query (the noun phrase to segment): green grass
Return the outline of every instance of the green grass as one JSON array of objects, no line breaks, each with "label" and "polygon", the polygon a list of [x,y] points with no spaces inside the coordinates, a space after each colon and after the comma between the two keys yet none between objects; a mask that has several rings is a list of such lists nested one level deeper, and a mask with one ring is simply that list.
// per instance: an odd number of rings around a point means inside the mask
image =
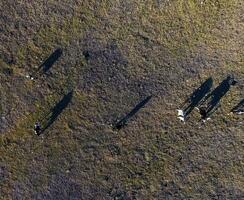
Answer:
[{"label": "green grass", "polygon": [[[21,77],[34,69],[57,47],[67,48],[77,40],[84,40],[91,37],[104,49],[111,41],[115,41],[121,54],[128,62],[122,69],[129,78],[135,82],[147,78],[152,82],[163,81],[171,90],[169,95],[157,97],[147,106],[121,131],[113,131],[108,123],[102,119],[109,110],[119,115],[128,110],[139,98],[139,94],[132,94],[131,88],[125,89],[124,94],[133,98],[122,100],[120,91],[113,91],[111,86],[103,80],[91,86],[90,90],[76,87],[84,73],[104,66],[89,65],[81,55],[76,65],[69,66],[67,74],[63,75],[59,68],[55,68],[54,72],[57,79],[43,77],[34,82],[23,80],[24,85],[18,87],[16,94],[8,93],[8,87],[2,84],[0,88],[6,95],[10,107],[19,106],[21,113],[16,119],[14,125],[5,133],[0,136],[0,146],[1,162],[7,167],[8,177],[0,183],[3,200],[11,198],[13,185],[17,181],[24,184],[30,180],[33,184],[32,190],[41,191],[49,186],[51,177],[64,173],[80,183],[110,189],[118,182],[125,191],[142,193],[146,200],[162,189],[162,184],[166,182],[173,185],[184,197],[197,199],[206,198],[220,186],[241,189],[244,180],[240,177],[243,164],[233,158],[236,150],[239,157],[244,156],[241,146],[242,134],[234,126],[241,118],[228,115],[230,109],[241,96],[240,87],[233,88],[222,102],[222,108],[214,115],[215,117],[209,124],[201,127],[196,122],[200,115],[194,111],[189,123],[182,125],[175,117],[176,108],[193,89],[198,87],[200,81],[193,75],[187,74],[181,67],[184,62],[189,60],[189,68],[200,64],[194,59],[200,56],[208,64],[197,71],[203,80],[210,76],[214,77],[215,87],[228,73],[233,72],[239,77],[243,77],[243,51],[239,51],[238,34],[234,40],[228,38],[231,28],[239,29],[236,20],[238,0],[206,1],[191,1],[175,0],[158,6],[153,0],[146,1],[126,2],[129,6],[123,10],[119,2],[101,1],[93,1],[79,3],[74,9],[74,14],[61,22],[54,16],[50,17],[50,21],[41,27],[26,44],[21,44],[16,54],[16,64],[9,66],[0,60],[1,69],[11,67],[15,77]],[[71,103],[45,133],[39,137],[34,135],[32,129],[33,123],[43,117],[70,89],[74,89],[74,96]],[[36,90],[40,90],[42,99],[36,99],[29,109],[27,102],[21,102],[18,95],[30,92],[37,95]],[[121,153],[115,154],[107,147],[112,144],[116,146]],[[167,80],[174,75],[176,78],[169,87]],[[104,91],[104,96],[111,94],[107,102],[100,97]],[[215,149],[214,145],[220,137],[222,144]],[[61,66],[65,64],[62,60],[54,66]],[[5,78],[11,86],[11,76]],[[39,175],[32,177],[35,168]],[[28,198],[30,193],[26,192],[23,198]],[[47,79],[52,87],[47,89]],[[108,181],[104,180],[105,175],[109,177]],[[121,101],[125,105],[116,105]],[[0,112],[3,110],[1,103]],[[221,117],[218,113],[224,113]],[[235,147],[234,151],[230,143]],[[86,180],[84,174],[88,176]]]}]

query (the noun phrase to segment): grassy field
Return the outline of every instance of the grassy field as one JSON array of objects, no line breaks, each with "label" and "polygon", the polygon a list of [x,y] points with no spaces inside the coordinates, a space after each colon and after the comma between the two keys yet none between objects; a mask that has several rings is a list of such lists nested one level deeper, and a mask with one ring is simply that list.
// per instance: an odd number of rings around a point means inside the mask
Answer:
[{"label": "grassy field", "polygon": [[[0,4],[0,133],[0,199],[145,199],[241,199],[244,195],[244,181],[243,116],[231,114],[230,110],[243,98],[244,56],[244,25],[243,21],[244,3],[240,0],[182,0],[112,1],[102,0],[78,1],[55,1],[51,0],[37,2],[22,0],[2,0]],[[194,110],[186,124],[180,123],[176,116],[176,111],[190,93],[211,75],[215,86],[231,72],[240,81],[226,96],[221,102],[221,106],[207,123],[201,124],[198,112]],[[40,137],[33,134],[34,121],[45,119],[53,107],[72,89],[73,99],[55,121]],[[111,125],[131,110],[137,103],[149,95],[153,95],[152,99],[121,131],[113,130]],[[46,74],[33,81],[26,78],[27,74],[35,74],[38,67],[56,48],[63,48],[63,54]]]}]

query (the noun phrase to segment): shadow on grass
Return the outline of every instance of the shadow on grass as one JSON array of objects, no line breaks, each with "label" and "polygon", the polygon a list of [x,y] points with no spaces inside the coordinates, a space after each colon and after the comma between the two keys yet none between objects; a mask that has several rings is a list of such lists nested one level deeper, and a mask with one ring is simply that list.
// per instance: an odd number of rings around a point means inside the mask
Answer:
[{"label": "shadow on grass", "polygon": [[152,97],[152,95],[149,96],[145,99],[139,103],[124,117],[118,122],[114,125],[114,129],[120,129],[124,127],[130,118],[136,114],[143,106],[149,102]]},{"label": "shadow on grass", "polygon": [[193,109],[199,105],[205,96],[209,93],[211,88],[213,84],[213,81],[211,77],[209,77],[205,82],[200,85],[187,99],[183,104],[182,107],[183,107],[182,111],[183,115],[181,117],[185,118],[184,119],[184,120],[188,118],[188,116],[192,111]]},{"label": "shadow on grass", "polygon": [[219,103],[222,97],[226,95],[226,94],[230,89],[231,86],[236,84],[237,82],[235,81],[233,76],[229,75],[228,75],[226,79],[225,79],[209,94],[206,97],[202,103],[201,107],[200,108],[200,113],[203,120],[204,120],[210,117],[210,115],[214,113],[218,108],[220,105]]},{"label": "shadow on grass", "polygon": [[47,116],[46,122],[44,127],[43,128],[41,132],[42,133],[47,129],[55,122],[58,117],[62,112],[68,105],[71,101],[73,96],[73,91],[71,91],[68,93],[52,108]]},{"label": "shadow on grass", "polygon": [[233,108],[232,108],[231,112],[239,114],[240,113],[244,113],[244,99],[243,99]]},{"label": "shadow on grass", "polygon": [[53,65],[59,58],[62,54],[62,49],[60,48],[58,48],[39,66],[38,71],[42,70],[44,74],[45,73],[53,66]]}]

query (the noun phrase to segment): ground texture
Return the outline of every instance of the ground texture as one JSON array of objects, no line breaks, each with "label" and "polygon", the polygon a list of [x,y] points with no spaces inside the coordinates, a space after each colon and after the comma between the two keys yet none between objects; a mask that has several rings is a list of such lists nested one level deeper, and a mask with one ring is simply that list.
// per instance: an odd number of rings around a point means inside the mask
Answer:
[{"label": "ground texture", "polygon": [[[100,0],[79,1],[57,0],[34,1],[22,0],[0,0],[0,159],[0,199],[131,199],[244,199],[244,134],[243,116],[234,115],[229,112],[243,97],[244,57],[244,2],[240,0],[152,0],[144,1],[118,0],[114,1]],[[215,86],[230,73],[234,74],[239,81],[221,102],[221,106],[208,122],[204,124],[199,122],[200,117],[197,111],[193,112],[186,124],[180,123],[176,116],[176,109],[184,102],[185,98],[209,76],[213,77]],[[73,97],[70,103],[41,136],[34,135],[32,128],[35,121],[43,119],[58,102],[73,89]],[[112,129],[111,124],[129,112],[137,103],[149,95],[153,95],[151,101],[122,129],[118,131]],[[26,78],[27,74],[35,74],[37,67],[57,48],[63,48],[63,54],[46,74],[33,81]]]}]

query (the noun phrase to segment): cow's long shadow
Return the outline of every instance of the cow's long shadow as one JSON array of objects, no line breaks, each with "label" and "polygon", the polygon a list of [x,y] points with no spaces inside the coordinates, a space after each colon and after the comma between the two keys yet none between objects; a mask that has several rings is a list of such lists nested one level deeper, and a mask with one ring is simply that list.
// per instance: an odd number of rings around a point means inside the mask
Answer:
[{"label": "cow's long shadow", "polygon": [[152,95],[149,96],[139,103],[124,117],[118,122],[114,125],[114,129],[120,129],[125,126],[129,119],[137,113],[143,106],[149,102],[152,97]]},{"label": "cow's long shadow", "polygon": [[191,113],[194,108],[201,104],[201,102],[205,96],[209,93],[211,88],[213,84],[213,81],[211,77],[210,77],[204,81],[187,99],[183,104],[182,106],[183,108],[182,110],[183,116],[180,117],[184,117],[182,118],[187,119],[188,115]]},{"label": "cow's long shadow", "polygon": [[58,48],[39,66],[38,71],[41,71],[41,69],[43,73],[46,73],[53,65],[59,58],[62,54],[62,49],[60,48]]},{"label": "cow's long shadow", "polygon": [[73,96],[73,91],[70,91],[70,92],[63,96],[63,98],[52,108],[47,116],[48,118],[44,121],[46,121],[45,125],[42,129],[42,133],[43,132],[51,126],[62,112],[68,105],[71,101]]},{"label": "cow's long shadow", "polygon": [[231,112],[236,113],[243,113],[244,111],[244,99],[243,99],[233,108],[232,108]]},{"label": "cow's long shadow", "polygon": [[[203,102],[201,107],[200,109],[200,113],[202,117],[202,119],[206,119],[211,116],[210,115],[214,113],[215,109],[216,111],[219,106],[219,103],[222,97],[226,95],[226,94],[230,89],[231,86],[236,84],[237,82],[235,81],[233,76],[229,75],[228,74],[227,78],[222,81],[209,95],[207,95]],[[205,103],[206,102],[208,103]]]}]

